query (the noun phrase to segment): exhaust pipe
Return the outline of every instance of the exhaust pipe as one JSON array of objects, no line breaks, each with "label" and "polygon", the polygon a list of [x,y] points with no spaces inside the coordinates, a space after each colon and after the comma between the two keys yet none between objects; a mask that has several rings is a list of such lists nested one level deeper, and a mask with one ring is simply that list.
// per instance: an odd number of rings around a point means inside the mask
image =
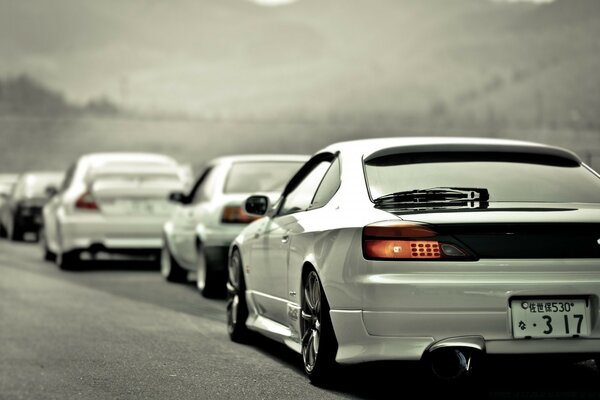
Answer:
[{"label": "exhaust pipe", "polygon": [[435,376],[443,380],[456,380],[466,376],[471,372],[473,365],[473,355],[471,350],[451,348],[444,348],[431,353],[430,368]]},{"label": "exhaust pipe", "polygon": [[437,343],[430,347],[427,358],[432,373],[438,378],[444,380],[458,380],[467,376],[472,373],[473,368],[477,366],[478,357],[482,355],[485,349],[485,343],[483,339],[479,337],[471,337],[467,338],[454,338],[445,340]]}]

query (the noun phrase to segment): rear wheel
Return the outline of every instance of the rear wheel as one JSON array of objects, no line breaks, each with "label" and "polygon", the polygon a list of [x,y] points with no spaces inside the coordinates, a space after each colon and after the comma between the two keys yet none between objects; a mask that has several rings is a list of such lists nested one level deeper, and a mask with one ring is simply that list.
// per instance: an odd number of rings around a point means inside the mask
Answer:
[{"label": "rear wheel", "polygon": [[234,250],[230,259],[229,272],[229,276],[227,286],[227,326],[230,339],[235,342],[242,343],[248,342],[251,333],[245,325],[248,315],[248,310],[245,295],[246,290],[243,272],[243,267],[240,254],[238,250]]},{"label": "rear wheel", "polygon": [[224,297],[225,291],[224,274],[216,270],[209,262],[203,245],[200,242],[197,247],[197,287],[203,297],[211,298]]},{"label": "rear wheel", "polygon": [[9,238],[13,241],[22,241],[23,239],[23,232],[20,226],[13,220],[12,223],[10,231]]},{"label": "rear wheel", "polygon": [[71,270],[75,269],[79,261],[79,253],[73,251],[70,252],[61,252],[57,253],[55,258],[55,262],[60,269],[65,270]]},{"label": "rear wheel", "polygon": [[308,273],[303,281],[303,293],[301,309],[302,321],[301,332],[302,338],[301,345],[304,369],[313,384],[321,384],[334,375],[336,369],[335,356],[337,349],[337,345],[329,313],[330,309],[319,279],[314,269]]},{"label": "rear wheel", "polygon": [[161,253],[161,273],[164,278],[168,281],[173,282],[185,282],[187,279],[187,271],[182,268],[177,262],[172,255],[165,240]]}]

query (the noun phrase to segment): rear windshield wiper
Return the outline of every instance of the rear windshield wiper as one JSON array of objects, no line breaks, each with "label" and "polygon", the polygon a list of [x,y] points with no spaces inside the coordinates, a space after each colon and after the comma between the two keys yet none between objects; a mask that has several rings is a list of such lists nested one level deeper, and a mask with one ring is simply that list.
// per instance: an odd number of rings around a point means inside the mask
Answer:
[{"label": "rear windshield wiper", "polygon": [[417,206],[431,207],[456,206],[467,205],[472,204],[469,202],[487,203],[489,196],[488,190],[484,188],[468,188],[446,187],[435,187],[433,188],[412,190],[392,193],[379,197],[374,200],[376,207],[401,207],[408,206],[412,207]]}]

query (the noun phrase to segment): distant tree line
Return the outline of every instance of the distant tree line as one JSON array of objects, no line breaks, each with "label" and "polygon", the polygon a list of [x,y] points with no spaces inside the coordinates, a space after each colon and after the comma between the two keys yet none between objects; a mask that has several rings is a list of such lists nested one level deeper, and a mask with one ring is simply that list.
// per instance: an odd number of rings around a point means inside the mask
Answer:
[{"label": "distant tree line", "polygon": [[68,101],[63,94],[58,91],[49,88],[35,79],[28,75],[21,75],[16,77],[4,79],[0,79],[0,115],[30,115],[53,116],[73,116],[82,115],[115,116],[121,114],[122,110],[115,104],[106,98],[93,99],[83,105],[74,104]]}]

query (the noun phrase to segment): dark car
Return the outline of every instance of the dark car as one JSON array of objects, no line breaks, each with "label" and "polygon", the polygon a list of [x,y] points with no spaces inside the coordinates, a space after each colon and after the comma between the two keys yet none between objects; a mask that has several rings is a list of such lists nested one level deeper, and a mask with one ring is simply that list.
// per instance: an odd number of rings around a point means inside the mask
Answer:
[{"label": "dark car", "polygon": [[41,210],[48,197],[48,189],[58,187],[62,181],[64,176],[64,172],[30,172],[20,175],[12,190],[3,203],[0,209],[0,219],[1,229],[10,240],[23,240],[25,233],[32,232],[37,236],[41,223]]}]

